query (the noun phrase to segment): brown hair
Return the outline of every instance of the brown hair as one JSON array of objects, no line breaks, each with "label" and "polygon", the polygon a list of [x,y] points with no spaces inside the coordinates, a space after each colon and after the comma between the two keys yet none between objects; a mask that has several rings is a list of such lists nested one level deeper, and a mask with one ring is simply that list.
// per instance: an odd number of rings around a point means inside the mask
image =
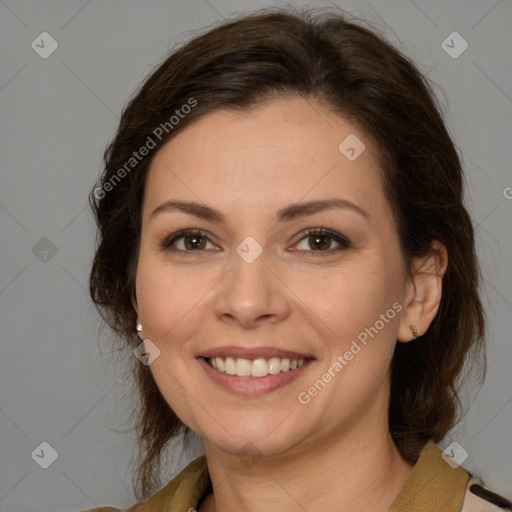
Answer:
[{"label": "brown hair", "polygon": [[[135,333],[136,314],[132,305],[141,225],[141,208],[148,166],[160,146],[193,122],[218,108],[249,109],[272,97],[291,94],[314,99],[356,124],[377,143],[387,196],[395,217],[407,273],[413,258],[428,255],[433,241],[440,241],[447,249],[449,264],[443,280],[443,292],[439,310],[428,331],[415,341],[397,344],[392,363],[389,428],[395,443],[405,459],[415,463],[424,444],[431,439],[439,443],[457,421],[461,372],[465,359],[475,363],[476,358],[467,356],[470,350],[484,353],[482,378],[485,373],[484,314],[477,290],[479,274],[471,219],[463,204],[462,164],[440,114],[441,109],[427,80],[410,60],[374,32],[348,19],[343,13],[267,9],[220,24],[176,50],[150,75],[124,109],[116,136],[104,153],[105,168],[89,198],[99,230],[98,245],[90,275],[90,293],[104,319],[132,351],[140,342]],[[136,496],[146,498],[161,484],[154,478],[160,466],[162,452],[170,440],[189,431],[172,411],[155,384],[149,367],[132,358],[134,376],[140,399],[136,405],[139,454],[137,476],[141,489]],[[148,136],[156,146],[145,156],[132,160],[134,151],[148,144]],[[185,112],[176,123],[169,121],[173,115]],[[194,108],[179,110],[194,102]]]}]

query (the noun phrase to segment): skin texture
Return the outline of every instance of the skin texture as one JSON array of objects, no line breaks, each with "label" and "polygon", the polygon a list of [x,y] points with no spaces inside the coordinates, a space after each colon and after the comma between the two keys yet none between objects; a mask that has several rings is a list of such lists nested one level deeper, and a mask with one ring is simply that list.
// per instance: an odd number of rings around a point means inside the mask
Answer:
[{"label": "skin texture", "polygon": [[[150,339],[161,351],[150,367],[161,393],[180,419],[202,437],[214,491],[200,506],[200,511],[365,510],[388,511],[413,469],[402,459],[388,432],[389,366],[396,343],[412,340],[411,324],[424,334],[437,311],[447,262],[445,249],[437,244],[428,258],[414,262],[414,277],[406,278],[395,222],[385,197],[374,143],[358,128],[314,101],[290,97],[267,102],[248,112],[216,111],[189,126],[157,151],[148,175],[142,213],[143,219],[134,304],[143,327],[140,339]],[[219,387],[208,377],[196,358],[199,353],[226,344],[248,348],[269,346],[311,354],[316,360],[291,384],[265,395],[244,397]],[[298,401],[299,393],[307,391],[366,328],[372,326],[397,302],[402,309],[338,372],[324,388],[305,405]],[[276,224],[275,212],[295,202],[340,198],[356,203],[369,218],[348,209],[331,209]],[[227,217],[224,223],[208,221],[174,209],[150,216],[159,205],[170,200],[198,202],[219,210]],[[191,236],[174,241],[175,250],[159,248],[159,243],[184,227],[206,232],[200,249],[190,249]],[[349,134],[355,134],[367,147],[358,158],[350,162],[337,148]],[[250,235],[264,250],[254,262],[246,263],[235,250]],[[351,240],[347,249],[329,237],[317,241],[303,231],[324,226]]]}]

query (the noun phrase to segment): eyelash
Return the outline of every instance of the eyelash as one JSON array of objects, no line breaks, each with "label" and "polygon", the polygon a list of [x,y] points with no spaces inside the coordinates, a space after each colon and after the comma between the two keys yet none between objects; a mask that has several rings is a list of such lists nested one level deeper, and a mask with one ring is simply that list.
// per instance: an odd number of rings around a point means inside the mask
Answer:
[{"label": "eyelash", "polygon": [[[308,252],[312,254],[319,255],[323,253],[332,253],[348,249],[352,247],[350,240],[336,232],[324,227],[318,228],[309,228],[304,232],[302,238],[296,243],[298,244],[306,238],[315,235],[326,236],[331,238],[342,246],[336,249],[300,251],[301,252]],[[186,253],[200,252],[204,252],[204,249],[196,250],[186,250],[173,248],[172,245],[178,240],[187,236],[205,237],[209,242],[207,235],[204,231],[197,229],[182,229],[163,240],[158,244],[161,250]]]}]

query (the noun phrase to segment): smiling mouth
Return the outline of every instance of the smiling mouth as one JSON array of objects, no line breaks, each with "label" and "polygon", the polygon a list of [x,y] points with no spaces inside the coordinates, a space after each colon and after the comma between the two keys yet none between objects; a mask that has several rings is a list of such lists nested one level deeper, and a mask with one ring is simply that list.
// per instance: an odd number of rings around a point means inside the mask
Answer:
[{"label": "smiling mouth", "polygon": [[250,359],[226,357],[214,357],[212,358],[204,358],[209,365],[218,371],[226,374],[241,377],[263,378],[269,375],[275,375],[281,373],[292,372],[301,367],[312,358],[300,359],[296,359],[273,357],[269,359],[262,358]]}]

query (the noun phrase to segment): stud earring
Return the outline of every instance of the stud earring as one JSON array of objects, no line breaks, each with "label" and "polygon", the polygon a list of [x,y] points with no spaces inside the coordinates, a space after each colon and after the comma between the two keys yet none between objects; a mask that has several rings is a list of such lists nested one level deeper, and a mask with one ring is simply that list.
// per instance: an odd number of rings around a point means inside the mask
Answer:
[{"label": "stud earring", "polygon": [[136,329],[138,333],[142,332],[142,325],[139,321],[139,323],[137,323]]},{"label": "stud earring", "polygon": [[416,326],[412,325],[410,325],[410,326],[414,339],[418,338],[418,334]]}]

